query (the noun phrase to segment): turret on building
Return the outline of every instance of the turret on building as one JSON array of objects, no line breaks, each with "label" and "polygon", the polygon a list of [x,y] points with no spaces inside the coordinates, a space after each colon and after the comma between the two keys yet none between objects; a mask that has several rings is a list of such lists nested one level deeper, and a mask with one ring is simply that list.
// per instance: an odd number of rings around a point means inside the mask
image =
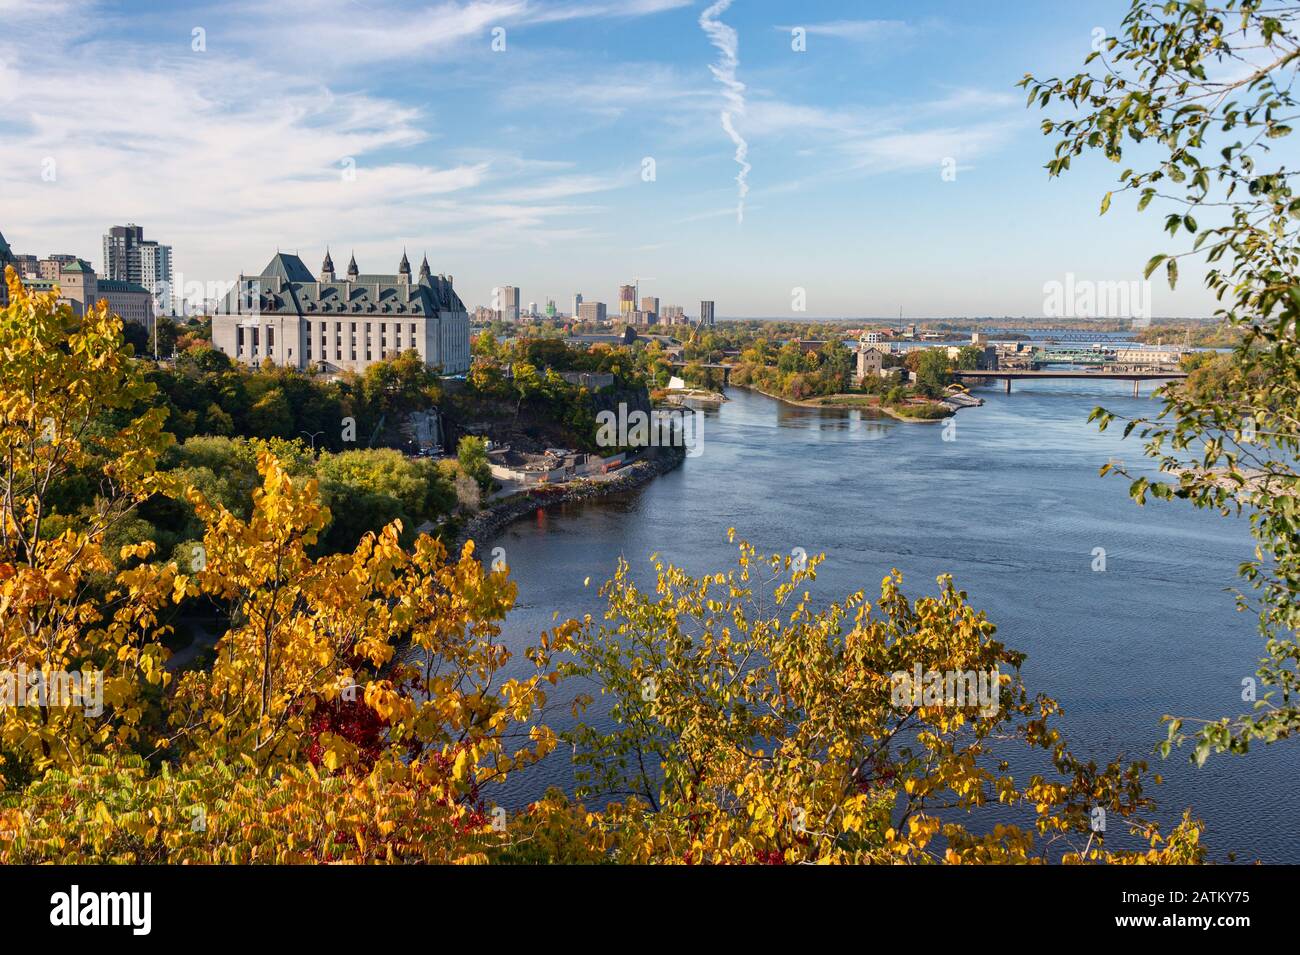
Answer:
[{"label": "turret on building", "polygon": [[256,367],[269,357],[276,365],[332,373],[346,371],[363,372],[375,362],[415,349],[427,364],[447,374],[465,374],[470,366],[469,316],[449,277],[433,277],[425,259],[416,282],[411,282],[411,266],[404,251],[395,274],[362,274],[352,254],[344,280],[336,280],[328,250],[318,280],[296,254],[277,253],[258,276],[241,276],[213,319],[213,345],[238,362]]}]

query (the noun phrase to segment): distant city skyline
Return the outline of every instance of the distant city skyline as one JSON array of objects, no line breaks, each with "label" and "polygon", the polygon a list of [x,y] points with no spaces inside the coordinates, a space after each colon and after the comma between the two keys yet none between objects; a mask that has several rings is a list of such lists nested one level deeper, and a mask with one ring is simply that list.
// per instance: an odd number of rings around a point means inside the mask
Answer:
[{"label": "distant city skyline", "polygon": [[[225,281],[260,270],[268,247],[294,251],[313,262],[344,238],[360,260],[386,260],[395,246],[428,258],[435,272],[454,273],[466,302],[484,303],[506,275],[534,299],[567,302],[578,291],[618,312],[621,283],[666,302],[718,301],[718,318],[779,318],[1041,316],[1046,285],[1073,275],[1095,283],[1134,281],[1152,252],[1166,250],[1158,213],[1137,216],[1126,199],[1100,219],[1098,204],[1119,170],[1105,162],[1082,163],[1066,181],[1049,181],[1042,167],[1052,150],[1015,84],[1023,73],[1061,74],[1079,69],[1098,28],[1117,30],[1128,3],[966,5],[888,0],[871,6],[829,1],[810,10],[765,0],[716,4],[709,31],[699,23],[706,4],[684,0],[530,0],[424,3],[284,0],[271,14],[241,4],[9,1],[0,46],[0,227],[23,253],[66,251],[93,258],[109,226],[136,222],[171,246],[175,283]],[[1151,283],[1153,315],[1204,317],[1216,308],[1193,267],[1175,292]]]}]

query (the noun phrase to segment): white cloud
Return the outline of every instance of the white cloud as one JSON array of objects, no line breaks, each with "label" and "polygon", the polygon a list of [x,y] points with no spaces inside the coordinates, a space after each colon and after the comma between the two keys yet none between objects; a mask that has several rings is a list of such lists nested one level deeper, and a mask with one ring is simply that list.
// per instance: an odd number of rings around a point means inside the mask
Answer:
[{"label": "white cloud", "polygon": [[635,18],[690,5],[693,0],[609,0],[587,3],[553,3],[534,0],[445,0],[439,3],[405,3],[398,0],[280,0],[274,4],[250,3],[236,8],[241,34],[261,50],[308,67],[326,63],[332,68],[370,64],[378,66],[398,64],[415,70],[426,65],[421,58],[491,52],[488,36],[496,27],[506,28],[506,51],[512,50],[511,29],[585,19]]},{"label": "white cloud", "polygon": [[800,27],[810,36],[825,36],[856,40],[870,40],[914,35],[917,27],[905,21],[882,19],[868,19],[866,20],[842,20],[817,23],[774,27],[777,31],[788,32]]},{"label": "white cloud", "polygon": [[600,71],[599,82],[592,82],[590,68],[584,66],[570,71],[561,64],[541,75],[524,77],[500,90],[499,101],[505,107],[533,111],[541,104],[584,113],[602,119],[617,119],[633,109],[643,116],[648,110],[671,111],[714,109],[714,94],[700,83],[693,83],[672,67],[653,63],[611,64]]},{"label": "white cloud", "polygon": [[899,131],[875,136],[850,139],[840,144],[839,150],[849,156],[854,167],[866,171],[878,173],[924,168],[938,169],[940,163],[951,158],[960,163],[966,163],[990,152],[1007,140],[1016,130],[1024,127],[1021,123],[995,121],[956,127],[937,128],[915,131]]},{"label": "white cloud", "polygon": [[718,0],[701,14],[698,22],[720,54],[719,62],[710,66],[710,71],[723,87],[725,104],[720,116],[722,128],[735,145],[735,161],[740,168],[736,178],[738,199],[736,208],[737,222],[743,224],[745,198],[749,190],[747,178],[752,166],[747,162],[748,144],[735,127],[734,117],[745,113],[745,85],[737,79],[738,55],[738,36],[735,29],[717,19],[730,7],[731,0]]},{"label": "white cloud", "polygon": [[584,18],[611,18],[645,16],[693,5],[693,0],[612,0],[608,2],[547,5],[539,4],[530,4],[527,22],[544,23]]},{"label": "white cloud", "polygon": [[[34,20],[30,32],[17,28],[0,37],[0,205],[5,235],[22,253],[74,252],[99,263],[102,234],[109,225],[132,221],[145,226],[146,235],[174,245],[177,269],[202,280],[233,278],[239,271],[258,270],[276,248],[356,248],[360,257],[394,256],[398,245],[441,251],[509,242],[560,240],[587,232],[562,221],[593,210],[564,200],[617,186],[623,178],[573,174],[567,164],[531,162],[501,151],[479,150],[468,157],[449,149],[428,160],[429,129],[441,131],[436,114],[381,96],[340,92],[272,61],[211,48],[208,53],[159,53],[156,48],[50,31]],[[53,160],[54,181],[41,178]],[[344,175],[352,160],[356,176]]]},{"label": "white cloud", "polygon": [[16,20],[27,19],[46,18],[50,16],[64,16],[82,12],[93,5],[93,0],[0,0],[0,16],[6,17],[6,26],[12,26]]},{"label": "white cloud", "polygon": [[630,183],[633,178],[630,173],[622,179],[591,175],[580,175],[560,176],[544,182],[532,185],[507,188],[495,194],[498,199],[509,201],[549,201],[604,191]]},{"label": "white cloud", "polygon": [[[829,165],[820,175],[897,172],[929,167],[951,157],[961,164],[995,151],[1017,131],[1034,122],[1022,115],[1017,98],[995,91],[956,88],[936,98],[872,109],[824,107],[765,98],[750,99],[744,130],[753,137],[776,139],[789,138],[800,144],[797,154],[812,162],[820,155],[829,157]],[[820,181],[814,176],[767,190],[788,191]]]},{"label": "white cloud", "polygon": [[467,3],[447,2],[414,6],[380,0],[281,0],[273,4],[258,4],[243,8],[238,30],[256,48],[291,62],[315,64],[335,70],[343,66],[372,63],[404,64],[413,69],[428,65],[421,58],[440,54],[465,53],[473,39],[481,50],[490,49],[483,38],[491,28],[513,24],[525,18],[531,6],[526,0],[477,0]]},{"label": "white cloud", "polygon": [[967,111],[968,112],[1014,108],[1020,112],[1023,102],[1023,97],[1002,91],[967,88],[960,88],[952,90],[942,97],[926,104],[926,110],[934,112]]}]

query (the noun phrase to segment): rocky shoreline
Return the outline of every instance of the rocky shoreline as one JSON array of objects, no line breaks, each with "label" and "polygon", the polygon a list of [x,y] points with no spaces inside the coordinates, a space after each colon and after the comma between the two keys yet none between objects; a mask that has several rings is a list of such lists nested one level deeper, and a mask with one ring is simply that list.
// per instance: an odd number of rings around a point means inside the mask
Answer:
[{"label": "rocky shoreline", "polygon": [[655,477],[678,467],[685,459],[685,449],[666,447],[655,449],[652,457],[643,458],[619,470],[612,479],[605,481],[580,480],[530,490],[498,502],[485,509],[465,524],[456,537],[454,552],[458,552],[467,540],[484,541],[492,539],[511,523],[535,512],[539,507],[589,500],[637,488]]}]

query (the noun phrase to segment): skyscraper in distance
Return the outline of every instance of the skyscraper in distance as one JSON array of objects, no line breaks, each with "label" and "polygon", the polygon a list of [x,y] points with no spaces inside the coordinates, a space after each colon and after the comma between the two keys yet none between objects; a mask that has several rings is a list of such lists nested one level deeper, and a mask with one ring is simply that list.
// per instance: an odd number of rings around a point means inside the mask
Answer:
[{"label": "skyscraper in distance", "polygon": [[141,283],[141,275],[139,247],[143,240],[143,228],[131,222],[124,226],[111,226],[108,232],[103,237],[103,277],[108,280]]},{"label": "skyscraper in distance", "polygon": [[517,322],[520,316],[520,289],[509,285],[498,288],[498,300],[495,304],[503,320]]},{"label": "skyscraper in distance", "polygon": [[155,298],[156,311],[169,313],[174,309],[172,247],[153,240],[144,240],[142,227],[131,222],[124,226],[112,226],[103,237],[103,282],[129,282],[145,287]]},{"label": "skyscraper in distance", "polygon": [[156,311],[161,314],[173,313],[175,300],[173,282],[172,247],[150,240],[146,240],[139,245],[141,284],[154,295]]}]

